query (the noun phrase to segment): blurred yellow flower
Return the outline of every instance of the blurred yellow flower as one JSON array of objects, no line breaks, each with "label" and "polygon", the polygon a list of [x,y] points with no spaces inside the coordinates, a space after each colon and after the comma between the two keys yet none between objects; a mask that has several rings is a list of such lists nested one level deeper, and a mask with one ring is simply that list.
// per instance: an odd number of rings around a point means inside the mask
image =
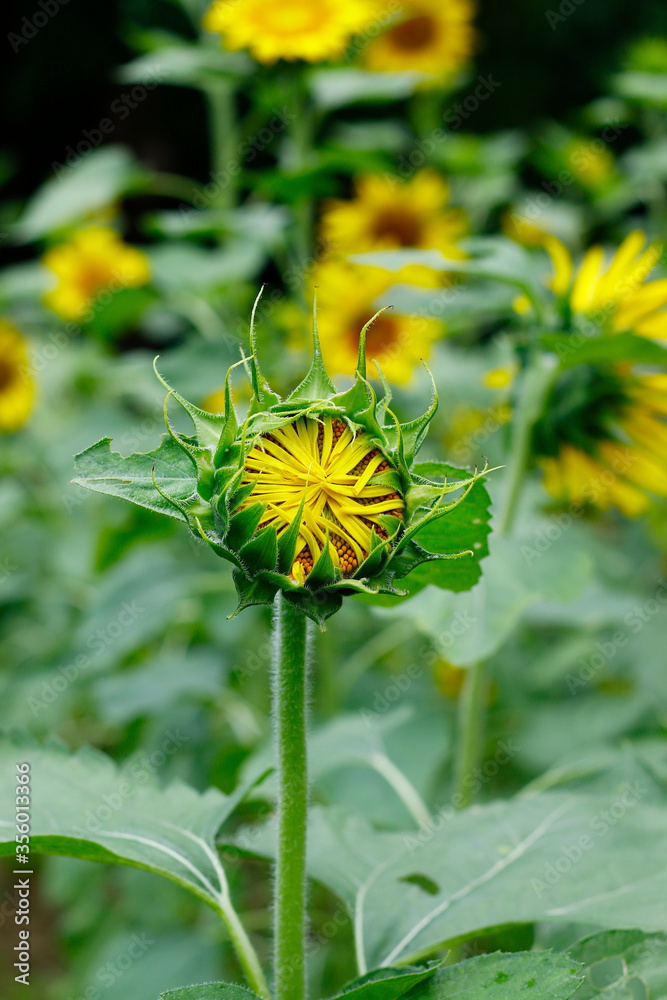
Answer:
[{"label": "blurred yellow flower", "polygon": [[317,62],[342,56],[352,37],[369,24],[377,10],[376,0],[257,0],[215,0],[202,20],[205,30],[222,34],[224,47],[233,50],[248,48],[257,61],[269,64],[281,59]]},{"label": "blurred yellow flower", "polygon": [[567,296],[573,313],[590,315],[607,320],[610,329],[617,332],[630,330],[635,333],[652,338],[667,338],[667,278],[646,283],[646,279],[660,259],[663,247],[658,241],[647,246],[645,234],[635,230],[622,243],[610,260],[606,260],[602,246],[590,247],[575,274],[571,256],[565,246],[553,237],[545,245],[554,265],[551,287],[558,296]]},{"label": "blurred yellow flower", "polygon": [[28,352],[26,343],[20,334],[11,324],[4,320],[0,320],[0,432],[13,432],[24,424],[31,412],[34,400],[34,385],[30,372]]},{"label": "blurred yellow flower", "polygon": [[527,247],[535,247],[542,246],[545,239],[549,234],[545,226],[538,221],[539,215],[535,213],[536,217],[532,218],[518,207],[507,208],[501,218],[501,230],[509,238]]},{"label": "blurred yellow flower", "polygon": [[433,667],[433,675],[435,684],[439,691],[449,700],[454,701],[458,699],[462,689],[466,674],[466,669],[458,667],[443,659],[438,659]]},{"label": "blurred yellow flower", "polygon": [[572,141],[566,151],[568,165],[576,180],[585,188],[594,190],[603,186],[614,176],[615,168],[615,159],[600,139],[590,140],[581,139]]},{"label": "blurred yellow flower", "polygon": [[[604,406],[607,411],[603,427],[597,428],[598,440],[592,439],[584,444],[583,440],[565,440],[560,443],[555,455],[544,456],[539,460],[544,473],[544,487],[557,500],[583,505],[588,504],[605,510],[613,505],[630,518],[642,513],[650,503],[650,494],[667,497],[667,398],[667,374],[636,375],[617,369],[617,397],[615,405],[606,400]],[[598,419],[604,407],[599,399],[592,404],[596,409],[593,419]]]},{"label": "blurred yellow flower", "polygon": [[512,364],[490,370],[484,374],[482,379],[483,383],[487,388],[494,389],[501,389],[506,388],[512,384],[516,376],[518,370],[516,365]]},{"label": "blurred yellow flower", "polygon": [[405,247],[435,248],[454,258],[464,256],[453,244],[466,233],[467,224],[464,212],[449,205],[450,188],[435,170],[424,169],[409,181],[401,181],[390,176],[371,175],[359,178],[356,182],[356,196],[349,200],[333,200],[325,204],[321,225],[322,240],[332,254],[345,254],[376,249],[391,249]]},{"label": "blurred yellow flower", "polygon": [[[438,275],[421,267],[408,267],[395,274],[377,268],[356,266],[337,260],[326,260],[314,271],[313,280],[317,295],[317,316],[325,365],[331,373],[348,373],[355,370],[358,350],[359,331],[377,310],[377,301],[393,284],[406,283],[435,288],[439,285]],[[369,361],[376,360],[389,381],[402,384],[407,383],[420,359],[428,359],[433,342],[442,332],[442,324],[435,319],[400,315],[388,310],[380,316],[367,332],[366,351]]]},{"label": "blurred yellow flower", "polygon": [[143,252],[124,243],[113,229],[93,226],[76,231],[68,242],[53,246],[44,254],[43,263],[58,278],[58,283],[54,289],[45,294],[44,303],[62,318],[75,321],[91,318],[86,316],[96,299],[103,293],[110,294],[122,288],[142,286],[150,280],[149,260]]},{"label": "blurred yellow flower", "polygon": [[367,68],[376,71],[416,71],[425,73],[441,79],[450,77],[463,67],[470,57],[474,46],[475,34],[471,23],[476,9],[472,0],[402,0],[395,20],[386,31],[370,42],[363,51],[362,58]]}]

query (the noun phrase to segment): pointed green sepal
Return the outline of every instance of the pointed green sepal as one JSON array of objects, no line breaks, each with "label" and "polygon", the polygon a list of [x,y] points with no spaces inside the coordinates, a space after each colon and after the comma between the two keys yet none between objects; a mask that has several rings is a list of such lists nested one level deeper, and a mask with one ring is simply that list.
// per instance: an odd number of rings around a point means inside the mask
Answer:
[{"label": "pointed green sepal", "polygon": [[265,509],[265,504],[258,502],[250,506],[242,509],[233,514],[230,519],[226,540],[226,544],[236,552],[251,539],[258,526]]},{"label": "pointed green sepal", "polygon": [[254,577],[263,571],[275,570],[278,556],[278,547],[276,529],[270,524],[239,549],[239,556],[250,577]]},{"label": "pointed green sepal", "polygon": [[294,519],[287,529],[283,532],[278,541],[278,570],[286,575],[290,574],[293,566],[298,540],[299,532],[302,521],[306,495],[305,489],[297,513]]},{"label": "pointed green sepal", "polygon": [[321,588],[325,588],[330,584],[334,583],[336,579],[336,570],[330,550],[329,534],[327,530],[326,540],[319,557],[315,563],[313,568],[307,578],[306,583],[307,587],[311,590],[317,590]]},{"label": "pointed green sepal", "polygon": [[249,416],[266,410],[276,404],[281,402],[280,397],[272,391],[266,379],[261,372],[257,356],[256,329],[255,321],[257,308],[263,291],[262,287],[254,303],[251,317],[250,332],[251,355],[249,359],[251,382],[253,393],[249,408]]},{"label": "pointed green sepal", "polygon": [[183,397],[169,385],[157,369],[157,356],[153,363],[155,374],[160,382],[188,414],[191,418],[195,427],[197,441],[200,446],[209,449],[215,449],[224,423],[224,417],[200,409]]},{"label": "pointed green sepal", "polygon": [[312,333],[313,347],[312,360],[309,372],[304,379],[287,398],[287,402],[291,402],[303,400],[324,400],[336,394],[336,388],[326,371],[323,361],[316,316],[316,300],[314,300],[313,309],[313,329]]}]

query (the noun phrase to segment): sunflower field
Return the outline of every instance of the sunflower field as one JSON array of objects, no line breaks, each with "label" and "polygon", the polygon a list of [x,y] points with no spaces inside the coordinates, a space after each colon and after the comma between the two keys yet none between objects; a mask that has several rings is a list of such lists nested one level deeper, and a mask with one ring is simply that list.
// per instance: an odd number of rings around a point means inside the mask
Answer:
[{"label": "sunflower field", "polygon": [[6,13],[0,183],[0,999],[66,1000],[667,1000],[667,7],[659,0],[513,0],[103,0],[26,0]]}]

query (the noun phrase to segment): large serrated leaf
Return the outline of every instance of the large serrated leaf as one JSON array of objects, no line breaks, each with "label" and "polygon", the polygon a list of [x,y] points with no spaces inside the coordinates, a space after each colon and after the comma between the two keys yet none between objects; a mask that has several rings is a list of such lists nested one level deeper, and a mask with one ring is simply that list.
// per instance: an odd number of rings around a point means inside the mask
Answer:
[{"label": "large serrated leaf", "polygon": [[[667,850],[667,811],[643,804],[641,784],[604,795],[548,793],[499,802],[458,812],[447,802],[436,812],[431,825],[420,832],[390,833],[377,831],[339,809],[312,810],[308,863],[311,877],[329,887],[347,904],[356,924],[355,937],[360,966],[394,966],[432,953],[448,941],[475,936],[485,929],[509,924],[541,921],[590,923],[609,928],[624,926],[651,932],[664,928],[664,901],[667,890],[667,872],[663,860]],[[250,852],[271,858],[275,839],[270,824],[261,832],[254,830]]]},{"label": "large serrated leaf", "polygon": [[163,436],[161,444],[152,452],[124,457],[110,449],[111,439],[106,437],[75,457],[76,476],[73,483],[91,490],[123,498],[148,509],[186,521],[185,516],[175,504],[171,504],[155,487],[153,479],[164,493],[181,503],[188,501],[193,497],[196,487],[195,465],[187,454],[168,436]]},{"label": "large serrated leaf", "polygon": [[547,952],[505,954],[499,953],[478,956],[452,966],[440,969],[436,974],[417,986],[408,994],[409,1000],[503,1000],[517,1000],[521,997],[529,997],[533,1000],[567,1000],[574,995],[581,983],[581,977],[577,964],[564,955]]},{"label": "large serrated leaf", "polygon": [[[156,770],[188,739],[177,732],[165,735],[164,747],[157,755],[135,758],[120,769],[103,753],[85,747],[73,754],[60,744],[40,745],[23,737],[4,738],[0,744],[0,773],[12,775],[18,761],[30,763],[31,789],[30,849],[37,853],[54,854],[141,868],[162,875],[186,888],[219,912],[228,902],[226,878],[215,847],[215,835],[243,796],[242,790],[229,797],[213,787],[202,794],[179,782],[160,789],[155,779]],[[7,779],[0,789],[0,854],[7,855],[15,851],[14,785]]]},{"label": "large serrated leaf", "polygon": [[257,995],[250,990],[240,985],[220,982],[212,982],[170,990],[160,994],[159,1000],[258,1000]]},{"label": "large serrated leaf", "polygon": [[388,968],[374,970],[346,985],[341,993],[331,1000],[397,1000],[409,991],[434,975],[438,968],[438,963],[434,963],[429,966],[421,968],[392,969]]},{"label": "large serrated leaf", "polygon": [[596,934],[578,942],[568,950],[569,955],[576,961],[584,964],[584,980],[576,1000],[593,1000],[598,997],[610,1000],[633,1000],[649,997],[653,1000],[665,1000],[667,996],[667,934],[647,935],[637,931],[614,930]]}]

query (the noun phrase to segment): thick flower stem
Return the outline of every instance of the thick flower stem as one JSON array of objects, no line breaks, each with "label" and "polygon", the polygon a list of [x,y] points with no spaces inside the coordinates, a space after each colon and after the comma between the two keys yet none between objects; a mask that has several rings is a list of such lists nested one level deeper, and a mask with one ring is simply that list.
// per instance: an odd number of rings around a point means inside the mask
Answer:
[{"label": "thick flower stem", "polygon": [[306,993],[305,941],[306,917],[306,835],[308,800],[306,733],[307,671],[309,628],[305,615],[279,593],[276,598],[274,627],[273,707],[278,779],[278,833],[275,878],[274,924],[274,967],[276,1000],[304,1000]]},{"label": "thick flower stem", "polygon": [[475,781],[474,772],[482,756],[485,718],[487,703],[487,688],[483,661],[479,661],[467,669],[459,704],[457,744],[455,762],[454,787],[453,803],[457,809],[463,809],[471,803]]}]

